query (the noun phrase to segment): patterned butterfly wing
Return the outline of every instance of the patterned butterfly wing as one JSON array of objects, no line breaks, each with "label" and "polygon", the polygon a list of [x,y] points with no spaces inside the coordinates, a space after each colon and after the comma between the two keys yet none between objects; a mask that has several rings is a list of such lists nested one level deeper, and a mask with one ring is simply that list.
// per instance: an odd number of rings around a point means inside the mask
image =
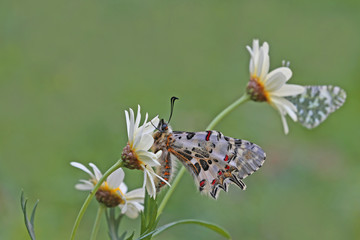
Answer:
[{"label": "patterned butterfly wing", "polygon": [[305,86],[306,90],[304,93],[295,96],[285,97],[295,105],[297,109],[297,113],[298,121],[304,126],[309,129],[317,127],[321,123],[333,112],[339,108],[343,105],[346,99],[346,92],[339,87],[335,86]]},{"label": "patterned butterfly wing", "polygon": [[256,171],[263,165],[266,155],[262,149],[257,145],[245,140],[236,139],[224,136],[222,133],[215,131],[195,132],[178,132],[174,131],[173,134],[174,141],[168,151],[176,157],[192,174],[201,192],[211,195],[215,200],[218,196],[218,189],[220,188],[227,192],[229,182],[237,185],[242,189],[246,188],[245,184],[242,180]]}]

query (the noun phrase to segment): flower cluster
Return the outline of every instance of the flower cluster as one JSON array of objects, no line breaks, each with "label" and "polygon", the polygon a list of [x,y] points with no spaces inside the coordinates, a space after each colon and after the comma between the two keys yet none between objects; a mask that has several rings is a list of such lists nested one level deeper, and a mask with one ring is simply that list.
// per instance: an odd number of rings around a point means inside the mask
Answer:
[{"label": "flower cluster", "polygon": [[[124,177],[124,171],[120,168],[114,171],[101,185],[95,194],[96,200],[107,207],[111,207],[120,206],[122,214],[125,214],[131,218],[136,218],[139,212],[143,210],[143,205],[144,200],[145,188],[150,196],[156,198],[156,189],[154,179],[156,177],[167,183],[164,179],[156,174],[153,168],[161,164],[156,160],[161,156],[161,150],[155,154],[149,151],[154,142],[152,134],[159,121],[158,117],[153,118],[150,122],[147,122],[148,118],[148,114],[146,114],[143,125],[140,126],[141,117],[140,106],[138,106],[138,111],[135,119],[134,111],[130,108],[129,112],[125,110],[126,121],[127,125],[128,141],[123,150],[121,157],[124,163],[125,168],[142,170],[144,173],[144,178],[143,187],[129,192],[127,192],[127,187],[123,181]],[[80,183],[76,184],[75,189],[91,191],[103,175],[98,168],[92,163],[89,164],[93,171],[92,172],[82,164],[75,162],[71,162],[71,165],[82,170],[90,175],[90,180],[80,180]]]}]

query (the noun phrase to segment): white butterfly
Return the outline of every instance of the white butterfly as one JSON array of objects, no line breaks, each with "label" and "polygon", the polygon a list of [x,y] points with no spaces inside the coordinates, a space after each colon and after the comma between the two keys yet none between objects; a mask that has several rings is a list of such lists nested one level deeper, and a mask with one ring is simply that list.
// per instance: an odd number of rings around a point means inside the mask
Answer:
[{"label": "white butterfly", "polygon": [[305,86],[306,90],[304,93],[295,96],[285,97],[295,105],[297,109],[297,113],[298,121],[304,126],[309,129],[317,127],[321,123],[333,112],[339,108],[343,105],[346,99],[346,92],[342,89],[340,87],[328,85],[321,86]]}]

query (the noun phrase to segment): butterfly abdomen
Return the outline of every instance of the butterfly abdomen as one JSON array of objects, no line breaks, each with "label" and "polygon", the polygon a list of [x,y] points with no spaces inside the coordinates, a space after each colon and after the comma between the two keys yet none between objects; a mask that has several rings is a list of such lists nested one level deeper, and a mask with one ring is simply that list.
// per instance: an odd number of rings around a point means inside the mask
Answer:
[{"label": "butterfly abdomen", "polygon": [[[155,153],[160,150],[162,151],[161,157],[158,160],[160,164],[160,165],[156,170],[157,174],[166,181],[170,183],[173,173],[173,163],[171,159],[171,153],[167,150],[169,150],[170,146],[174,141],[173,135],[172,134],[171,129],[167,129],[167,131],[161,131],[154,133],[153,137],[154,139],[154,143],[151,149]],[[161,188],[167,184],[163,181],[157,178],[155,182],[157,191],[160,191]]]},{"label": "butterfly abdomen", "polygon": [[[157,174],[161,177],[166,181],[169,182],[172,175],[172,167],[171,156],[169,152],[165,150],[166,151],[163,151],[160,160],[161,158],[161,163],[160,161],[161,166],[157,168]],[[159,179],[157,179],[156,186],[157,191],[160,191],[161,187],[163,187],[166,183],[163,181]]]}]

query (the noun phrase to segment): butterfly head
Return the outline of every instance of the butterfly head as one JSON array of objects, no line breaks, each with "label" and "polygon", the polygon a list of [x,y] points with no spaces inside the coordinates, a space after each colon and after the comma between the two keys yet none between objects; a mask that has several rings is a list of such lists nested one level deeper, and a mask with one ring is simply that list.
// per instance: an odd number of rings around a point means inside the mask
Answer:
[{"label": "butterfly head", "polygon": [[169,130],[169,126],[167,122],[163,119],[161,119],[157,127],[157,130],[160,132],[165,132]]}]

